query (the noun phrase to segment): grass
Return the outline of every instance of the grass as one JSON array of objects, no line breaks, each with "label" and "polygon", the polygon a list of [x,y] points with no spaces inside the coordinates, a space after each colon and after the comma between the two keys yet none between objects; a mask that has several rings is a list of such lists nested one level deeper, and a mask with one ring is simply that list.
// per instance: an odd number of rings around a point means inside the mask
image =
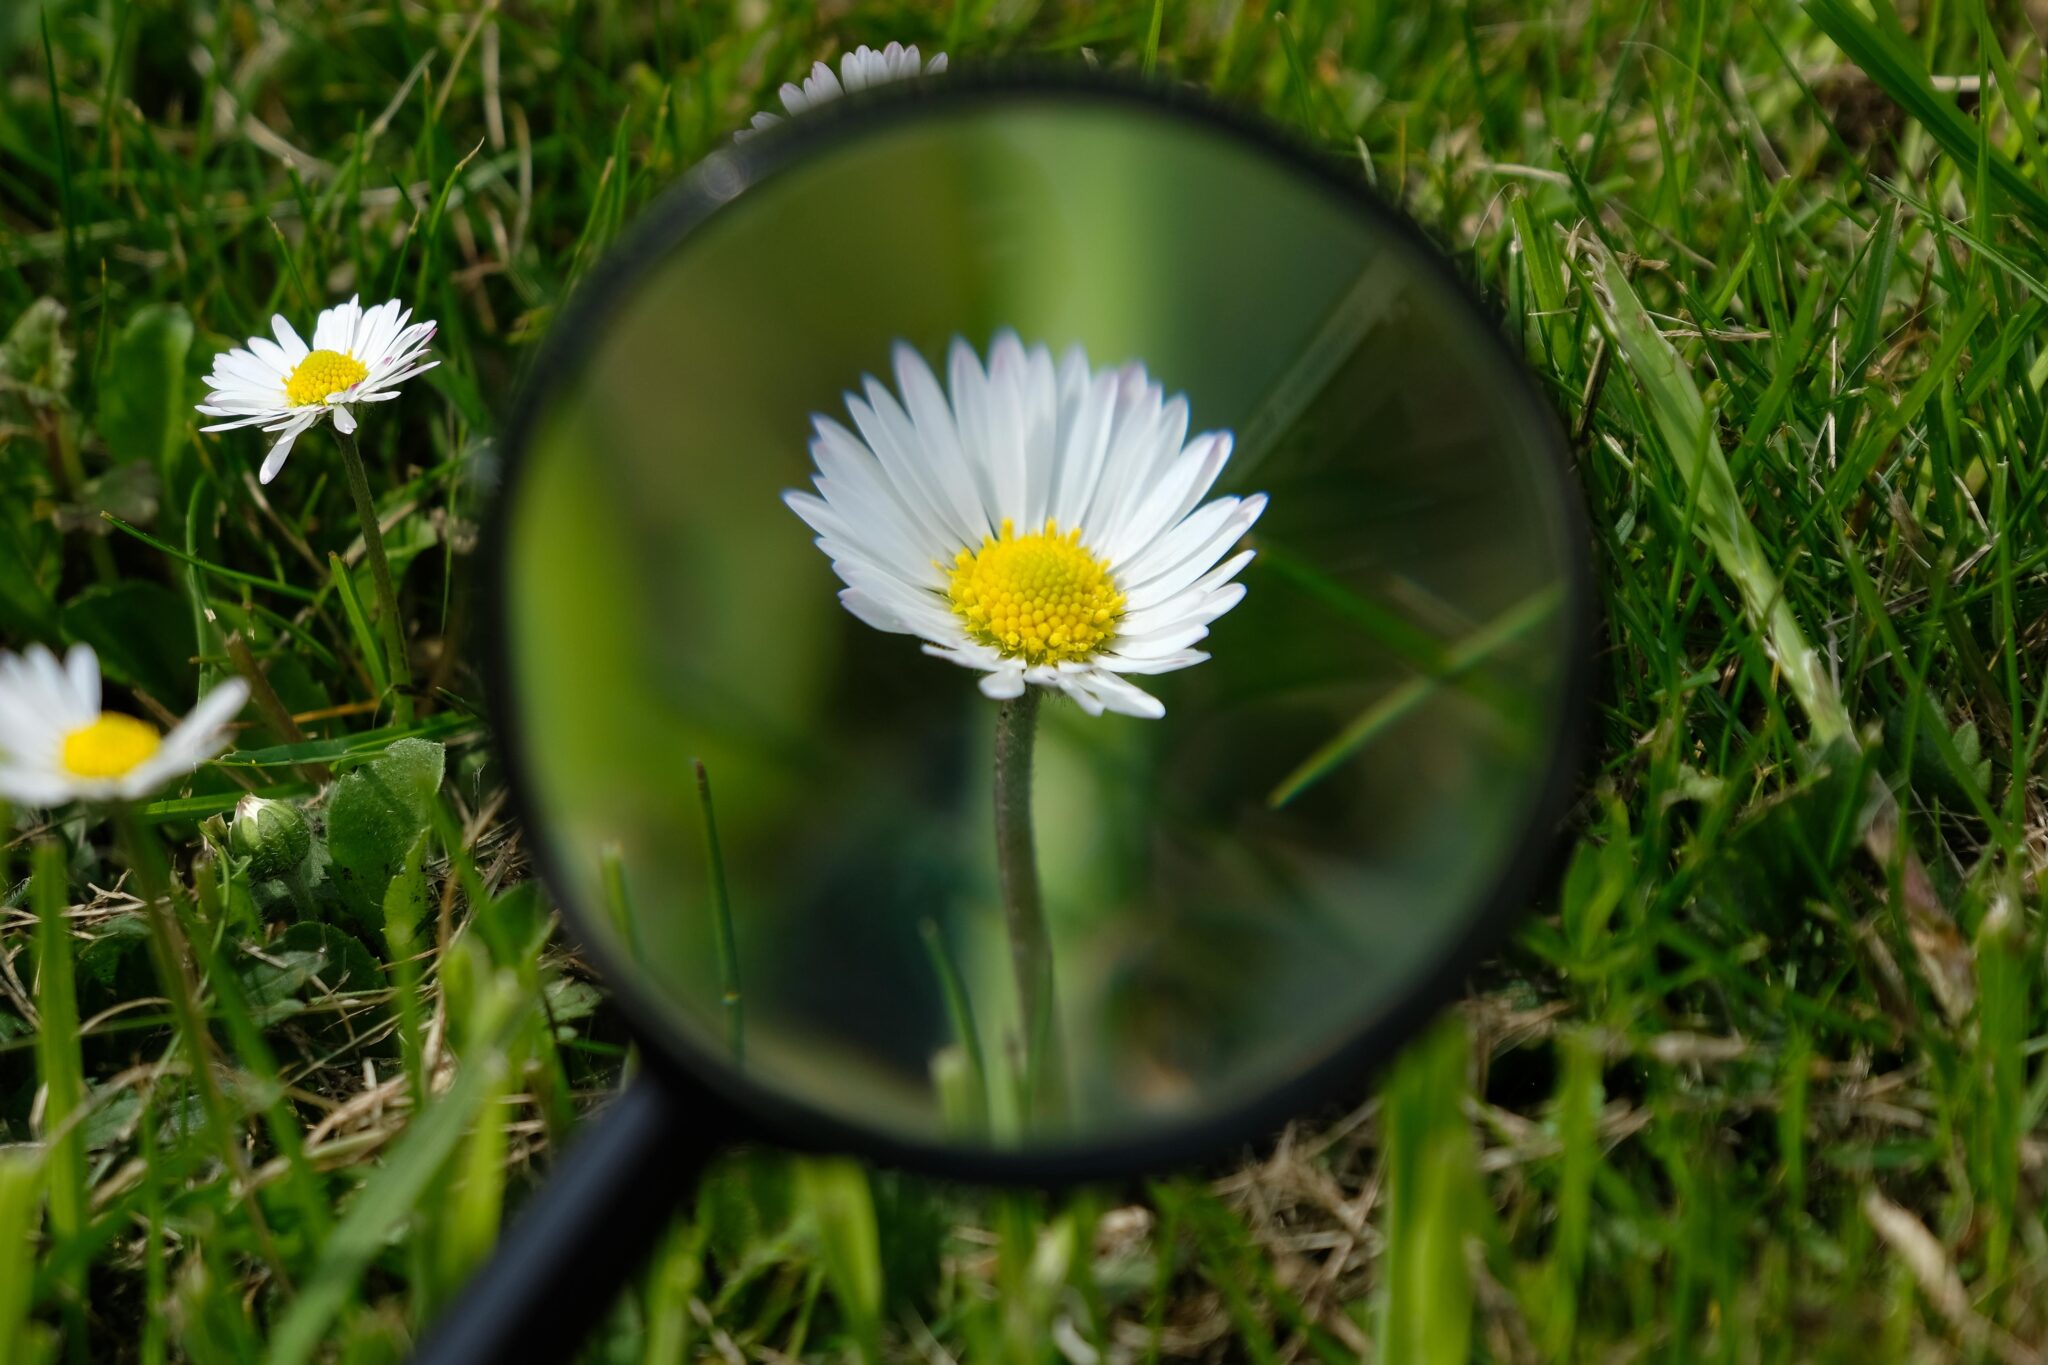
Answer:
[{"label": "grass", "polygon": [[[53,0],[0,14],[0,633],[9,644],[92,640],[122,688],[170,707],[253,659],[283,704],[250,726],[234,763],[155,807],[206,1028],[190,1036],[108,828],[15,814],[0,864],[0,1360],[393,1359],[488,1249],[501,1217],[620,1072],[626,1038],[530,884],[479,725],[468,598],[498,402],[566,294],[638,208],[818,55],[896,37],[971,58],[1023,51],[1155,72],[1286,120],[1414,213],[1497,302],[1570,431],[1594,526],[1604,612],[1597,744],[1558,879],[1457,1008],[1349,1110],[1308,1117],[1234,1166],[1055,1200],[975,1191],[756,1151],[723,1162],[592,1347],[593,1359],[1170,1359],[2031,1359],[2048,1341],[2048,999],[2043,989],[2041,753],[2048,618],[2048,203],[2038,39],[2013,6],[1934,0],[1907,22],[1854,0],[1211,3],[864,5],[273,0],[194,6]],[[442,368],[366,429],[365,452],[406,610],[423,712],[406,734],[378,710],[384,664],[348,496],[316,435],[267,490],[252,481],[261,441],[196,436],[189,406],[210,356],[278,308],[298,314],[357,290],[440,319]],[[332,865],[375,871],[376,902],[250,878],[211,823],[247,787],[307,802]]]}]

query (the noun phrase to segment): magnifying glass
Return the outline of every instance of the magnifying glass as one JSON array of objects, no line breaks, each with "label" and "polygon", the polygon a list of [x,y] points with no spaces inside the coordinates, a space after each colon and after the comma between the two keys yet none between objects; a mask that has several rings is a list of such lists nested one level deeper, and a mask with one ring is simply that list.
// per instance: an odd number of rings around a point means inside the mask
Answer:
[{"label": "magnifying glass", "polygon": [[1091,75],[953,75],[868,90],[715,153],[651,211],[556,324],[512,422],[491,541],[494,729],[528,839],[570,926],[608,979],[642,1046],[639,1076],[563,1162],[424,1350],[433,1361],[566,1352],[607,1305],[713,1150],[746,1137],[975,1181],[1053,1185],[1128,1177],[1213,1155],[1356,1083],[1428,1018],[1522,903],[1571,789],[1588,683],[1591,607],[1580,506],[1555,420],[1496,327],[1420,232],[1336,169],[1273,132],[1189,96]]}]

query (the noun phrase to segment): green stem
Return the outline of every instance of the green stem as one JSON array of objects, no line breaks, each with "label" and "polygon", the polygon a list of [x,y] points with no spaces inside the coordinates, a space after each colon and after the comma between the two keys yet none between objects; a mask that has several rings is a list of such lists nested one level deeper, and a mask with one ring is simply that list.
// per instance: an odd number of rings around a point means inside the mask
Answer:
[{"label": "green stem", "polygon": [[337,432],[348,483],[362,533],[378,599],[379,621],[393,693],[393,720],[400,725],[410,724],[412,716],[411,680],[402,620],[366,471],[354,435]]},{"label": "green stem", "polygon": [[1028,684],[1020,697],[1002,702],[998,709],[994,756],[994,809],[997,862],[1024,1035],[1024,1091],[1027,1117],[1037,1113],[1057,1079],[1054,985],[1051,950],[1037,869],[1032,814],[1033,753],[1041,690]]}]

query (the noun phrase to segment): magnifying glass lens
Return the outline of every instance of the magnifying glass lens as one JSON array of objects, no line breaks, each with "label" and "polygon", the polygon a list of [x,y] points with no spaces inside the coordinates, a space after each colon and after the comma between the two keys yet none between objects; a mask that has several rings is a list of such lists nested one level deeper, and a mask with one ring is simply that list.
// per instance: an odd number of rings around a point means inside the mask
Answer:
[{"label": "magnifying glass lens", "polygon": [[506,495],[501,719],[540,856],[581,932],[651,1039],[749,1100],[904,1144],[1033,1152],[1135,1142],[1222,1123],[1412,1022],[1496,921],[1559,787],[1580,644],[1574,506],[1551,423],[1489,326],[1415,234],[1230,126],[1133,101],[1013,93],[804,128],[723,154],[556,339]]}]

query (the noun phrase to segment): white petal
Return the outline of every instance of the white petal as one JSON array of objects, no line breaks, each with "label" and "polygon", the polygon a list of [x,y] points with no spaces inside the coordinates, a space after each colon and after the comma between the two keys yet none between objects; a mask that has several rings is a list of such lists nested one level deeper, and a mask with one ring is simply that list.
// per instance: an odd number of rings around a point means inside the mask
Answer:
[{"label": "white petal", "polygon": [[784,495],[784,501],[820,534],[819,546],[835,559],[851,555],[868,561],[910,584],[937,586],[944,580],[934,565],[932,547],[920,545],[903,525],[900,515],[890,512],[881,495],[855,481],[841,481],[822,474],[814,481],[820,493],[815,499],[795,490]]},{"label": "white petal", "polygon": [[1206,622],[1182,620],[1143,637],[1127,637],[1120,634],[1114,642],[1114,650],[1120,656],[1135,659],[1158,658],[1181,652],[1207,636],[1209,632]]},{"label": "white petal", "polygon": [[54,660],[41,645],[31,646],[26,657],[0,651],[0,752],[18,761],[34,759],[55,751],[64,733],[80,724],[89,722],[97,710],[84,710]]},{"label": "white petal", "polygon": [[1076,352],[1068,357],[1069,372],[1077,361],[1081,371],[1078,385],[1063,402],[1060,460],[1056,487],[1053,494],[1051,514],[1063,528],[1083,525],[1082,517],[1096,495],[1113,428],[1113,423],[1121,382],[1114,372],[1088,376],[1085,359]]},{"label": "white petal", "polygon": [[259,337],[251,339],[249,344],[251,352],[262,365],[282,376],[289,376],[296,366],[296,362],[276,343],[266,338]]},{"label": "white petal", "polygon": [[335,403],[330,405],[336,430],[343,434],[350,434],[356,430],[357,422],[349,408],[344,404]]},{"label": "white petal", "polygon": [[1098,503],[1090,512],[1089,533],[1099,547],[1123,539],[1126,525],[1135,518],[1145,497],[1153,490],[1182,450],[1189,419],[1188,403],[1184,397],[1179,395],[1161,404],[1151,422],[1134,424],[1127,435],[1111,448]]},{"label": "white petal", "polygon": [[954,337],[948,352],[948,395],[963,462],[992,527],[999,529],[1005,517],[1014,519],[1018,508],[1005,506],[991,466],[991,442],[989,438],[987,379],[978,359],[963,338]]},{"label": "white petal", "polygon": [[851,587],[842,589],[838,595],[839,600],[848,612],[873,629],[892,634],[916,634],[913,629],[890,612],[886,606]]},{"label": "white petal", "polygon": [[1134,630],[1147,628],[1137,624],[1149,613],[1160,612],[1170,616],[1186,613],[1185,600],[1208,594],[1229,581],[1255,558],[1256,551],[1246,548],[1206,572],[1191,586],[1175,591],[1172,577],[1158,578],[1140,587],[1127,590],[1124,618]]},{"label": "white petal", "polygon": [[322,310],[316,321],[312,343],[314,349],[346,353],[348,339],[353,333],[355,322],[360,313],[359,298],[353,298],[347,303]]},{"label": "white petal", "polygon": [[1159,584],[1158,591],[1169,596],[1205,573],[1256,521],[1268,501],[1263,493],[1244,498],[1221,498],[1203,506],[1119,571],[1119,581],[1127,591],[1149,584]]},{"label": "white petal", "polygon": [[[199,430],[208,433],[231,430],[273,421],[278,414],[274,411],[265,411],[227,421],[202,426]],[[201,412],[211,415],[217,413],[219,409],[201,408]]]},{"label": "white petal", "polygon": [[1118,528],[1115,541],[1103,544],[1103,556],[1113,562],[1126,562],[1147,547],[1167,529],[1178,524],[1208,492],[1228,460],[1232,444],[1228,433],[1212,433],[1197,437],[1161,471],[1150,488],[1139,498],[1131,516]]},{"label": "white petal", "polygon": [[933,657],[943,659],[962,667],[986,672],[1010,670],[1023,673],[1016,661],[1004,658],[992,649],[962,635],[958,640],[943,644],[927,642],[921,652]]},{"label": "white petal", "polygon": [[1156,658],[1142,659],[1130,658],[1114,651],[1096,656],[1095,661],[1102,669],[1120,674],[1161,674],[1179,670],[1205,661],[1211,657],[1208,653],[1197,650],[1183,650]]},{"label": "white petal", "polygon": [[1166,709],[1161,701],[1115,674],[1103,669],[1096,669],[1085,675],[1081,684],[1109,710],[1138,718],[1155,719],[1163,717]]},{"label": "white petal", "polygon": [[902,551],[910,581],[940,585],[944,575],[931,563],[956,547],[916,509],[914,489],[906,489],[890,476],[874,454],[859,438],[832,419],[820,416],[814,419],[816,434],[810,449],[821,476],[819,485],[827,501],[867,540],[893,553]]},{"label": "white petal", "polygon": [[[38,696],[42,699],[39,705],[60,729],[66,731],[90,723],[99,715],[97,685],[90,689],[90,694],[74,685],[71,669],[44,646],[32,646],[23,660]],[[84,647],[90,657],[90,647]]]},{"label": "white petal", "polygon": [[72,693],[81,711],[99,712],[102,704],[102,685],[100,669],[95,652],[89,644],[81,642],[72,646],[65,659],[65,670]]},{"label": "white petal", "polygon": [[956,512],[973,533],[964,545],[970,548],[997,529],[961,444],[957,423],[932,370],[920,354],[906,344],[898,343],[891,353],[906,416],[914,432],[917,446],[929,461]]},{"label": "white petal", "polygon": [[259,482],[266,485],[273,480],[284,465],[296,440],[318,419],[309,416],[286,429],[267,455],[259,471]]},{"label": "white petal", "polygon": [[1021,668],[1005,668],[984,674],[979,683],[980,690],[989,698],[1001,700],[1012,699],[1022,695],[1026,684]]},{"label": "white petal", "polygon": [[272,326],[277,345],[292,367],[304,359],[310,350],[285,317],[279,314],[273,315]]},{"label": "white petal", "polygon": [[114,781],[115,794],[132,800],[152,793],[173,779],[184,776],[228,746],[231,737],[225,727],[248,701],[248,687],[241,679],[232,677],[208,693],[166,737],[148,759]]},{"label": "white petal", "polygon": [[9,686],[0,696],[0,760],[33,761],[45,759],[59,749],[64,732],[69,728],[64,721],[45,710],[33,706],[16,690]]},{"label": "white petal", "polygon": [[[215,357],[214,373],[206,382],[217,388],[242,390],[273,395],[283,401],[284,385],[297,362],[283,368],[260,357],[253,350],[237,349]],[[281,348],[271,346],[273,356],[283,356]]]},{"label": "white petal", "polygon": [[868,400],[846,395],[847,407],[869,451],[873,453],[897,494],[917,513],[920,523],[932,530],[934,548],[972,548],[987,533],[978,508],[970,495],[956,498],[955,492],[967,493],[963,479],[949,487],[941,477],[944,471],[917,445],[915,431],[893,397],[870,377],[865,379]]},{"label": "white petal", "polygon": [[73,785],[53,772],[21,766],[0,764],[0,798],[25,806],[38,808],[60,805],[74,798]]},{"label": "white petal", "polygon": [[1025,393],[1027,359],[1017,333],[1006,329],[995,337],[985,377],[968,346],[956,337],[951,359],[955,401],[964,441],[978,444],[993,490],[996,521],[1012,520],[1020,534],[1037,530],[1044,517],[1034,514],[1030,493],[1031,428]]},{"label": "white petal", "polygon": [[847,585],[867,601],[878,604],[913,632],[935,642],[946,643],[961,637],[962,629],[959,619],[935,592],[903,583],[894,576],[857,561],[835,559],[833,568]]}]

